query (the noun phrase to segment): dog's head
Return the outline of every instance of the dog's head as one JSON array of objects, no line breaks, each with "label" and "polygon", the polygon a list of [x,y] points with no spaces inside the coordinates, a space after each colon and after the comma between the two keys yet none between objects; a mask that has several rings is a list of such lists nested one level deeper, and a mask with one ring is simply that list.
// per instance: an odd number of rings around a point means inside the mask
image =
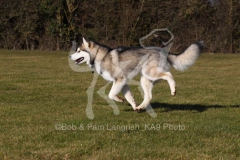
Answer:
[{"label": "dog's head", "polygon": [[94,60],[97,54],[105,54],[112,50],[113,49],[105,45],[103,45],[99,43],[92,40],[86,40],[83,36],[83,42],[80,47],[81,50],[84,51],[88,52],[90,55],[90,59],[93,60]]},{"label": "dog's head", "polygon": [[90,54],[88,52],[84,51],[79,48],[78,48],[76,52],[71,55],[70,58],[71,60],[75,61],[76,66],[77,65],[85,62],[89,65],[90,65]]}]

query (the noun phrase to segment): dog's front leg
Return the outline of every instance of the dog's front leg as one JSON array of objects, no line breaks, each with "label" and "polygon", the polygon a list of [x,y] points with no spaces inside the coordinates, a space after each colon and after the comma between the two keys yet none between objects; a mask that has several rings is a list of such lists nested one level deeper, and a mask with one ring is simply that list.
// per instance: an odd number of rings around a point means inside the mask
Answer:
[{"label": "dog's front leg", "polygon": [[128,81],[124,78],[120,79],[117,79],[117,80],[113,82],[113,84],[109,94],[109,98],[118,102],[123,102],[124,100],[116,95],[122,90],[122,89],[126,83]]},{"label": "dog's front leg", "polygon": [[137,108],[136,103],[134,99],[130,90],[129,86],[127,84],[123,86],[125,87],[122,88],[122,93],[125,97],[128,102],[130,103],[134,110],[136,110],[136,106]]},{"label": "dog's front leg", "polygon": [[151,98],[152,100],[152,94],[153,82],[152,82],[148,79],[146,77],[142,76],[141,79],[141,85],[144,92],[144,99],[142,103],[137,107],[136,108],[135,110],[141,112],[141,111],[147,109],[145,108],[149,105]]}]

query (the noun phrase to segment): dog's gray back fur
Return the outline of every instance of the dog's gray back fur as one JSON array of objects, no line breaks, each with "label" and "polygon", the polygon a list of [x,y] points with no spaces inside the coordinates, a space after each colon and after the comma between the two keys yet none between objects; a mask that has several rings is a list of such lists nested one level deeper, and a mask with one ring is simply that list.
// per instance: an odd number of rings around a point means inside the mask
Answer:
[{"label": "dog's gray back fur", "polygon": [[[119,48],[112,50],[108,53],[107,52],[105,56],[102,60],[101,65],[101,73],[105,70],[111,73],[111,76],[115,77],[116,75],[117,77],[122,76],[129,78],[127,79],[131,79],[135,76],[144,68],[146,68],[146,66],[150,67],[156,67],[160,68],[164,71],[169,71],[170,67],[170,64],[167,59],[167,55],[168,54],[163,51],[160,52],[152,49],[137,48],[133,47],[135,48]],[[118,70],[120,69],[121,71]]]}]

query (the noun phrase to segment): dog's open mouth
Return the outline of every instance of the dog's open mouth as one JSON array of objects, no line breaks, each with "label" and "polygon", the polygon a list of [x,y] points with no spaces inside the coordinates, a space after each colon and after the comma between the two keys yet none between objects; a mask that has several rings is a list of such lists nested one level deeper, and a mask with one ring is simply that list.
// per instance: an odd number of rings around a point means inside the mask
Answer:
[{"label": "dog's open mouth", "polygon": [[82,58],[77,59],[75,62],[76,65],[80,63],[82,63],[80,62],[84,60],[84,57],[80,57]]}]

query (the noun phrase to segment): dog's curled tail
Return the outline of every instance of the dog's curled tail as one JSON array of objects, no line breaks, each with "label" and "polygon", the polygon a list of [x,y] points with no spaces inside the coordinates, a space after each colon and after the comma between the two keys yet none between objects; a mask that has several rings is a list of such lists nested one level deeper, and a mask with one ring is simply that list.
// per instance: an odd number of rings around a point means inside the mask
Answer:
[{"label": "dog's curled tail", "polygon": [[176,70],[183,71],[187,69],[194,64],[203,49],[203,42],[201,41],[190,45],[185,51],[179,54],[175,54],[171,53],[168,54],[168,60],[170,63]]}]

